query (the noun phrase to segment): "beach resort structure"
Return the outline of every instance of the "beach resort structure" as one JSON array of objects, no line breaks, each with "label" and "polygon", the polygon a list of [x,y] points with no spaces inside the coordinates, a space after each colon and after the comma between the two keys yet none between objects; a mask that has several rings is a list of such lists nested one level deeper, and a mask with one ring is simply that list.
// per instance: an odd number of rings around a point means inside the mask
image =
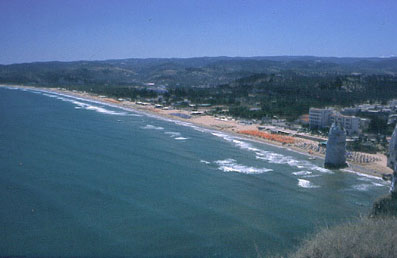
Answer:
[{"label": "beach resort structure", "polygon": [[362,129],[368,127],[369,121],[368,119],[364,119],[354,116],[343,115],[335,110],[327,108],[328,109],[310,108],[309,113],[309,124],[310,128],[314,129],[316,128],[320,129],[329,128],[332,123],[336,122],[342,126],[345,130],[348,136],[355,135],[359,135],[362,131]]},{"label": "beach resort structure", "polygon": [[331,119],[331,116],[333,112],[333,109],[324,109],[314,108],[310,108],[309,113],[309,124],[310,128],[318,128],[320,129],[329,127]]},{"label": "beach resort structure", "polygon": [[337,112],[335,112],[331,117],[331,121],[339,124],[342,125],[345,130],[347,135],[357,135],[361,133],[361,127],[360,118],[353,116],[346,116],[341,114]]}]

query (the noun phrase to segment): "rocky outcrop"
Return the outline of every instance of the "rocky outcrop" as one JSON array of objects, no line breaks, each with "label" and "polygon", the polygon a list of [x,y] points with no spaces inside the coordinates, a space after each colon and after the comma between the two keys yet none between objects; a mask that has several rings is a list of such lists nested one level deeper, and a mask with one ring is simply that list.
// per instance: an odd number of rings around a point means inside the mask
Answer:
[{"label": "rocky outcrop", "polygon": [[391,140],[389,144],[389,149],[387,162],[387,166],[393,169],[393,175],[392,175],[390,191],[394,194],[397,194],[397,123],[391,138]]},{"label": "rocky outcrop", "polygon": [[326,149],[326,153],[324,166],[327,168],[342,168],[347,166],[346,159],[346,133],[342,126],[338,125],[340,124],[333,123],[329,131],[328,139]]}]

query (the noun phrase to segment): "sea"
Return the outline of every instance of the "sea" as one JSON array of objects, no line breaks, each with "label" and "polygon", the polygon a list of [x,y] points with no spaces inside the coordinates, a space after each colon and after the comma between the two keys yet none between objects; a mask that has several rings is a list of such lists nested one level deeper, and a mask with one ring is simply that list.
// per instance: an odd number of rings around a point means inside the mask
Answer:
[{"label": "sea", "polygon": [[285,149],[252,141],[218,131],[202,128],[186,122],[163,118],[107,104],[44,90],[0,87],[0,256],[29,256],[144,257],[163,256],[234,257],[283,255],[296,249],[304,239],[324,227],[355,220],[368,214],[375,200],[388,192],[388,184],[374,177],[323,168],[323,160],[309,160],[307,156]]}]

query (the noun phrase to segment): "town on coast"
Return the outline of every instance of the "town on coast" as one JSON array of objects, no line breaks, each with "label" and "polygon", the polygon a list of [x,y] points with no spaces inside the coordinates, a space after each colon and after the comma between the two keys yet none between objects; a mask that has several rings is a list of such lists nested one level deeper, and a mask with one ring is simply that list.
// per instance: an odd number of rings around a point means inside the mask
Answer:
[{"label": "town on coast", "polygon": [[[191,123],[192,124],[210,129],[221,131],[251,140],[273,145],[284,148],[307,155],[308,159],[324,159],[326,150],[326,145],[327,137],[324,135],[315,135],[289,127],[287,128],[282,120],[264,122],[255,120],[239,119],[228,116],[213,115],[209,111],[211,107],[204,105],[189,105],[185,108],[181,108],[153,103],[140,101],[134,101],[122,98],[117,98],[80,91],[73,90],[69,90],[62,88],[40,88],[27,86],[13,85],[1,85],[1,86],[39,89],[97,101],[107,104],[148,113],[167,118]],[[394,172],[387,165],[387,155],[380,153],[371,154],[357,151],[347,151],[346,158],[349,166],[345,169],[341,170],[345,172],[358,173],[379,177],[386,175],[390,175]],[[332,121],[348,124],[347,133],[355,135],[359,132],[360,128],[359,118],[352,116],[346,116],[332,110],[332,109],[313,109],[310,109],[310,117],[302,117],[304,124],[311,118],[310,122],[325,127]]]}]

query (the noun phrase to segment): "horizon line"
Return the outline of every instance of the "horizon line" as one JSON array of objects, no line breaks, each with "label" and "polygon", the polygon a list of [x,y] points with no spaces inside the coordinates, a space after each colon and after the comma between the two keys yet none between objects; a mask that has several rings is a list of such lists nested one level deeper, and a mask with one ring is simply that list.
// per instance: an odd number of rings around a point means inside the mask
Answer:
[{"label": "horizon line", "polygon": [[223,55],[217,56],[209,56],[204,55],[204,56],[177,57],[133,57],[119,58],[97,59],[88,59],[66,60],[57,60],[41,61],[37,61],[14,63],[4,63],[0,64],[0,65],[4,66],[13,65],[30,64],[41,63],[62,63],[85,62],[99,62],[125,60],[129,60],[133,59],[138,60],[163,59],[189,59],[210,58],[227,58],[236,59],[240,58],[242,59],[265,58],[290,57],[293,58],[324,58],[347,59],[390,59],[397,58],[397,55],[381,56],[368,56],[364,57],[350,56],[327,56],[305,55],[272,55],[266,56],[268,55],[258,56],[259,55],[251,56],[227,56]]}]

